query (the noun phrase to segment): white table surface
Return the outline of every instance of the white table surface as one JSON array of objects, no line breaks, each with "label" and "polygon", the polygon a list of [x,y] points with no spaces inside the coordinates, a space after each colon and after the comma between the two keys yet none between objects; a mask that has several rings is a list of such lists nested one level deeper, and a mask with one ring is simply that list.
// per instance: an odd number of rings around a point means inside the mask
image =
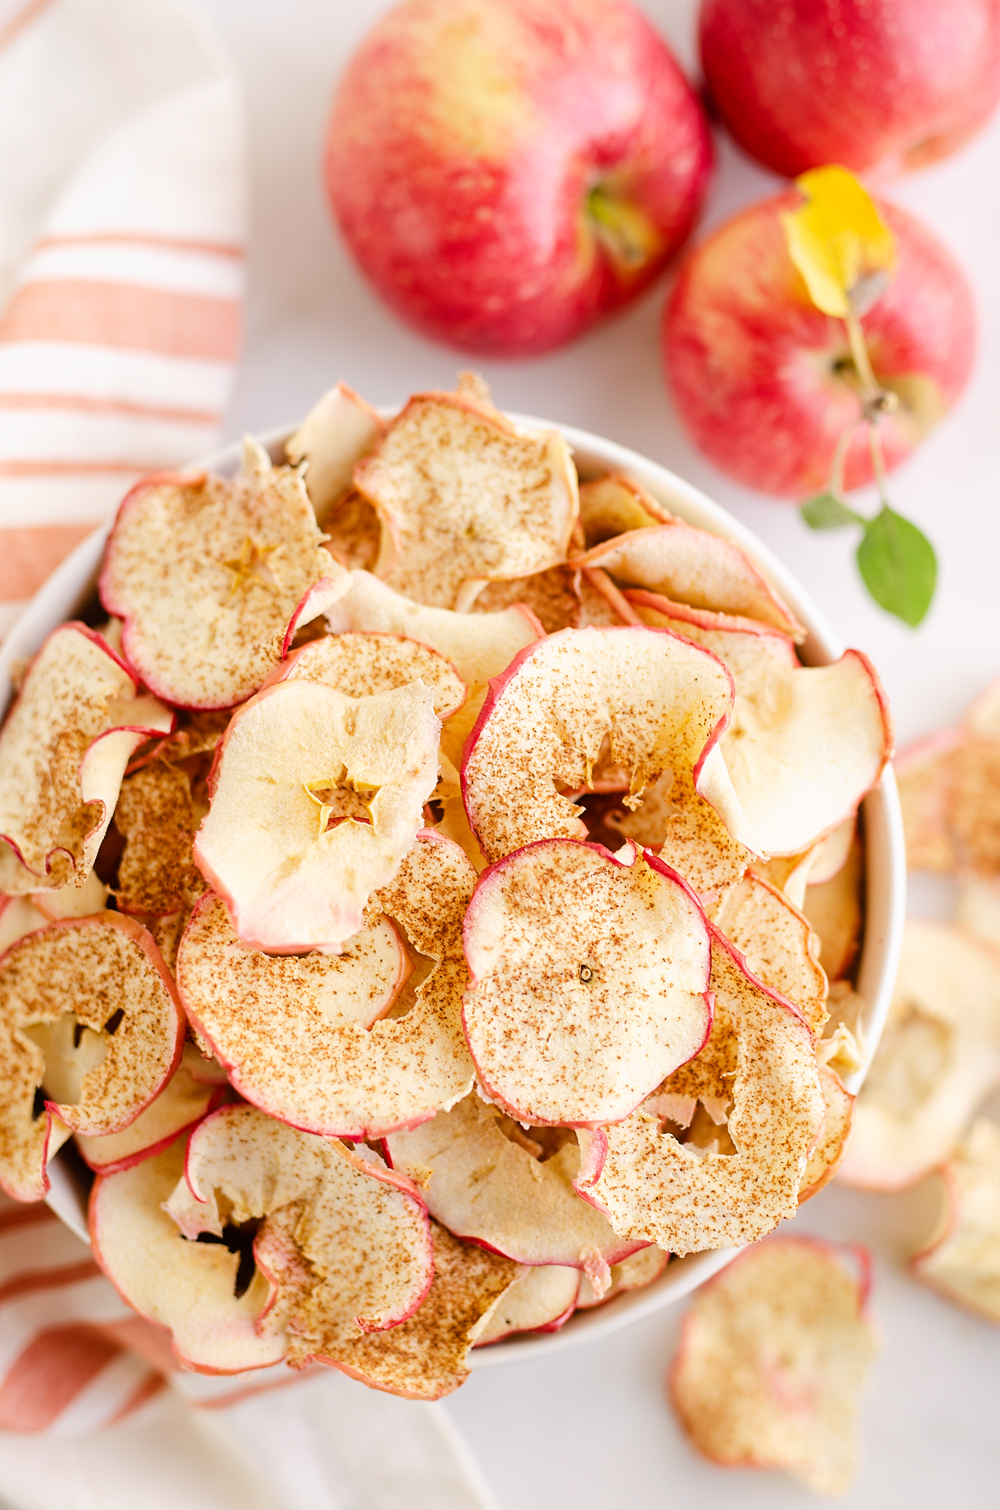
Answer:
[{"label": "white table surface", "polygon": [[[573,423],[635,448],[696,483],[754,529],[795,571],[845,639],[869,653],[885,678],[901,744],[954,718],[1000,666],[1000,275],[1000,124],[999,120],[956,157],[892,186],[889,194],[932,226],[957,255],[973,283],[979,308],[981,349],[972,382],[958,409],[891,481],[892,500],[934,539],[941,559],[939,595],[930,617],[916,634],[886,616],[867,599],[857,579],[850,533],[812,535],[791,510],[730,483],[699,457],[685,438],[664,390],[658,349],[662,285],[628,314],[558,354],[525,362],[479,363],[500,405]],[[230,436],[300,416],[326,387],[342,377],[374,403],[398,402],[414,389],[447,385],[467,359],[411,333],[377,302],[332,230],[321,186],[320,149],[333,85],[351,52],[387,0],[202,0],[245,78],[249,102],[254,206],[246,351],[228,426]],[[669,1310],[605,1340],[475,1376],[447,1405],[477,1456],[502,1510],[617,1510],[617,1506],[692,1503],[704,1510],[811,1504],[814,1497],[776,1474],[714,1469],[691,1453],[663,1402],[662,1379],[675,1344],[679,1315]],[[864,1413],[862,1471],[843,1504],[853,1507],[962,1505],[970,1510],[1000,1505],[1000,1431],[994,1402],[1000,1382],[1000,1331],[944,1304],[906,1279],[901,1262],[920,1227],[921,1195],[876,1199],[834,1187],[807,1206],[797,1227],[869,1243],[876,1254],[875,1306],[885,1342]],[[775,189],[777,182],[722,142],[703,229]],[[643,6],[692,72],[694,0],[644,0]],[[940,903],[936,889],[921,888],[913,904],[927,911]]]}]

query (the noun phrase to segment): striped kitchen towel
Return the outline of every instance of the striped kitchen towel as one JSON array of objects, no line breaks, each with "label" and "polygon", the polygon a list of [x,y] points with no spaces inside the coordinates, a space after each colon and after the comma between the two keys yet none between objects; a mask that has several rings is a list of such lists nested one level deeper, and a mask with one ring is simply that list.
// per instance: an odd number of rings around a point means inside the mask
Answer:
[{"label": "striped kitchen towel", "polygon": [[63,556],[114,507],[141,472],[185,463],[216,443],[239,349],[245,225],[244,135],[239,86],[212,32],[183,0],[0,0],[0,635]]}]

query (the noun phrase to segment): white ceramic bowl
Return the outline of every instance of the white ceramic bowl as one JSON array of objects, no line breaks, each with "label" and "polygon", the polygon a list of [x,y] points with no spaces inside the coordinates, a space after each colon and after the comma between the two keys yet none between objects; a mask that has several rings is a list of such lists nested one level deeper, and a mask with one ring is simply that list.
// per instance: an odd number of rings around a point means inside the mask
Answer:
[{"label": "white ceramic bowl", "polygon": [[[783,565],[739,521],[670,471],[623,447],[572,427],[560,425],[584,479],[609,470],[628,473],[673,513],[706,530],[729,539],[744,549],[784,598],[809,633],[800,653],[806,664],[823,665],[837,659],[845,648],[804,591]],[[867,1004],[862,1027],[873,1052],[884,1025],[897,968],[905,906],[905,851],[895,778],[890,768],[862,806],[866,844],[866,918],[857,989]],[[473,1353],[474,1367],[491,1366],[545,1353],[615,1330],[688,1294],[729,1262],[738,1249],[695,1254],[671,1262],[658,1280],[643,1290],[626,1293],[604,1306],[578,1313],[557,1333],[513,1337]],[[0,709],[6,709],[11,696],[11,666],[35,653],[51,629],[74,615],[93,592],[109,527],[103,525],[81,543],[40,589],[0,648]],[[51,1167],[50,1207],[80,1236],[87,1240],[86,1193],[70,1162],[58,1154]],[[226,475],[236,471],[242,448],[234,444],[195,465]],[[276,461],[283,456],[283,441],[297,427],[285,426],[260,437]],[[552,424],[528,417],[514,416],[527,429]],[[863,1078],[863,1070],[851,1078],[847,1087],[856,1092]]]}]

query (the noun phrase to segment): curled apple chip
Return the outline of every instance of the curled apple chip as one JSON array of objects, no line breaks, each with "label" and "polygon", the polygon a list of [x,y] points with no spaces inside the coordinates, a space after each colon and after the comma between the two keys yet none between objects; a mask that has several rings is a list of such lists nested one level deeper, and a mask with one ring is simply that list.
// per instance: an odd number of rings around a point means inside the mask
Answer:
[{"label": "curled apple chip", "polygon": [[645,623],[681,634],[719,657],[732,673],[735,691],[733,715],[719,742],[739,803],[749,822],[747,845],[758,854],[797,855],[853,814],[862,797],[878,780],[892,752],[892,727],[885,695],[873,666],[859,651],[847,650],[837,663],[819,668],[800,665],[790,636],[758,626],[720,629],[712,623],[716,616],[676,607],[649,593],[631,593],[630,599]]},{"label": "curled apple chip", "polygon": [[192,849],[195,828],[190,779],[185,771],[160,760],[143,767],[124,779],[114,817],[115,827],[125,840],[114,894],[121,911],[149,917],[164,917],[190,907],[205,890],[205,883],[193,860]]},{"label": "curled apple chip", "polygon": [[469,1048],[488,1096],[519,1120],[541,1125],[584,1126],[623,1119],[671,1072],[702,1049],[711,1027],[709,938],[704,914],[688,888],[664,865],[630,846],[617,858],[601,847],[565,839],[540,840],[507,856],[480,876],[464,922],[464,943],[470,978],[462,1012]]},{"label": "curled apple chip", "polygon": [[99,636],[81,624],[67,622],[51,633],[27,669],[17,698],[0,732],[0,875],[0,891],[22,894],[71,884],[79,888],[85,883],[110,820],[129,758],[148,737],[172,728],[172,714],[152,697],[137,697],[137,682]]},{"label": "curled apple chip", "polygon": [[466,688],[454,667],[441,655],[427,646],[401,636],[377,632],[348,632],[310,641],[294,652],[273,675],[272,681],[305,680],[323,682],[354,698],[402,687],[420,679],[432,691],[434,710],[439,718],[446,719],[457,711],[465,700]]},{"label": "curled apple chip", "polygon": [[581,1276],[576,1309],[588,1309],[606,1303],[621,1293],[644,1288],[653,1283],[664,1271],[671,1256],[652,1243],[610,1267],[610,1285],[605,1293],[599,1296],[587,1275]]},{"label": "curled apple chip", "polygon": [[613,473],[581,484],[579,491],[580,505],[580,520],[588,550],[629,532],[669,523],[672,516],[657,503],[641,485],[624,475]]},{"label": "curled apple chip", "polygon": [[839,1174],[840,1181],[864,1189],[893,1190],[910,1186],[947,1158],[961,1137],[979,1101],[1000,1079],[1000,957],[991,946],[949,924],[911,918],[906,924],[899,973],[886,1027],[856,1104],[854,1135]]},{"label": "curled apple chip", "polygon": [[599,1285],[605,1281],[610,1266],[634,1251],[637,1244],[619,1238],[602,1215],[573,1191],[580,1166],[580,1151],[573,1133],[552,1137],[549,1149],[531,1133],[525,1135],[495,1108],[472,1093],[452,1108],[413,1130],[395,1133],[386,1140],[393,1167],[420,1184],[431,1215],[457,1235],[527,1265],[555,1265],[589,1271]]},{"label": "curled apple chip", "polygon": [[563,564],[530,575],[488,583],[478,595],[470,610],[477,614],[500,611],[516,604],[525,605],[536,617],[546,633],[554,633],[564,628],[578,627],[582,609],[578,573]]},{"label": "curled apple chip", "polygon": [[432,607],[467,609],[486,581],[522,577],[563,562],[578,513],[577,479],[568,445],[557,430],[523,435],[493,407],[466,395],[435,392],[412,396],[373,452],[354,469],[354,485],[376,507],[383,525],[382,543],[375,571],[398,592]]},{"label": "curled apple chip", "polygon": [[267,688],[235,714],[220,748],[210,783],[211,807],[197,835],[193,855],[211,887],[226,899],[238,936],[248,947],[291,953],[316,948],[335,954],[361,928],[364,907],[372,891],[389,882],[423,824],[423,805],[435,786],[440,723],[433,711],[431,690],[418,683],[356,700],[319,681],[291,680]]},{"label": "curled apple chip", "polygon": [[672,518],[668,523],[632,530],[604,541],[571,562],[574,566],[602,568],[622,585],[645,589],[691,607],[747,617],[775,627],[800,642],[806,633],[751,559],[733,542]]},{"label": "curled apple chip", "polygon": [[624,623],[640,623],[639,617],[620,590],[606,573],[596,568],[581,568],[576,574],[580,599],[580,610],[578,627],[604,627]]},{"label": "curled apple chip", "polygon": [[554,1265],[540,1265],[530,1268],[506,1290],[487,1318],[485,1326],[477,1335],[477,1346],[484,1346],[516,1333],[528,1331],[551,1332],[559,1330],[572,1314],[576,1306],[581,1283],[581,1274],[577,1269]]},{"label": "curled apple chip", "polygon": [[698,1451],[721,1465],[783,1469],[820,1494],[843,1494],[856,1472],[858,1402],[877,1350],[877,1334],[866,1309],[871,1261],[863,1248],[844,1250],[815,1239],[785,1239],[768,1242],[741,1255],[698,1291],[685,1320],[669,1379],[669,1392],[679,1419]]},{"label": "curled apple chip", "polygon": [[[49,1189],[46,1171],[53,1117],[71,1131],[99,1135],[121,1131],[150,1103],[171,1076],[181,1056],[184,1028],[172,981],[149,934],[133,920],[109,911],[89,919],[63,921],[25,935],[0,958],[0,1185],[17,1200],[40,1200]],[[44,1088],[47,1112],[34,1115],[36,1093]]]},{"label": "curled apple chip", "polygon": [[837,1072],[828,1064],[821,1064],[819,1072],[826,1108],[826,1118],[822,1132],[811,1153],[801,1180],[799,1199],[800,1204],[812,1198],[832,1179],[845,1157],[852,1133],[855,1096],[846,1090]]},{"label": "curled apple chip", "polygon": [[732,708],[732,681],[717,658],[671,633],[641,626],[563,631],[525,649],[493,683],[467,747],[462,773],[463,793],[469,819],[485,854],[492,862],[535,840],[551,837],[582,838],[587,834],[576,806],[558,790],[579,791],[590,786],[595,765],[606,750],[611,760],[631,774],[626,807],[639,808],[644,790],[672,772],[671,803],[687,816],[705,797],[728,825],[739,828],[743,818],[716,742]]},{"label": "curled apple chip", "polygon": [[1000,1128],[993,1122],[980,1117],[940,1171],[943,1182],[943,1199],[939,1220],[925,1247],[911,1259],[912,1273],[944,1296],[1000,1323]]},{"label": "curled apple chip", "polygon": [[285,444],[286,455],[293,466],[306,462],[305,485],[320,525],[325,527],[328,515],[350,487],[354,467],[375,445],[384,427],[376,411],[343,382],[339,382],[320,398],[296,432]]},{"label": "curled apple chip", "polygon": [[793,1003],[818,1035],[827,1019],[827,978],[818,958],[818,940],[807,920],[776,887],[750,872],[706,905],[708,915],[745,959],[747,967],[758,979]]},{"label": "curled apple chip", "polygon": [[581,1131],[582,1169],[575,1188],[600,1209],[622,1237],[654,1243],[676,1255],[756,1241],[796,1213],[800,1183],[810,1154],[825,1124],[826,1110],[812,1032],[792,1004],[755,980],[729,942],[712,926],[712,989],[715,994],[715,1020],[704,1053],[732,1101],[727,1131],[735,1153],[681,1141],[659,1127],[666,1112],[654,1096],[651,1113],[641,1107],[622,1123],[595,1131]]},{"label": "curled apple chip", "polygon": [[160,1152],[227,1097],[225,1075],[201,1054],[193,1044],[185,1043],[180,1062],[169,1080],[152,1102],[122,1131],[101,1136],[76,1133],[75,1142],[88,1166],[97,1173],[109,1173],[122,1169]]},{"label": "curled apple chip", "polygon": [[[406,855],[394,880],[371,900],[370,919],[338,955],[272,956],[241,945],[222,900],[210,894],[195,909],[178,950],[177,973],[180,994],[192,1022],[230,1072],[232,1083],[248,1100],[282,1121],[323,1136],[374,1137],[429,1117],[467,1092],[474,1074],[461,1030],[461,998],[467,977],[461,947],[461,925],[476,874],[456,844],[424,832]],[[381,912],[396,918],[426,967],[408,1010],[397,1016],[397,997],[411,965],[397,930]]]},{"label": "curled apple chip", "polygon": [[830,879],[806,887],[802,910],[815,934],[819,944],[819,961],[831,980],[844,979],[851,971],[859,953],[864,923],[863,900],[864,868],[864,848],[857,836],[851,846],[846,862]]},{"label": "curled apple chip", "polygon": [[99,587],[106,608],[124,619],[122,640],[125,656],[150,688],[170,703],[197,709],[227,708],[243,701],[256,690],[279,661],[288,623],[307,590],[327,574],[330,564],[310,501],[297,471],[274,467],[257,442],[247,439],[242,470],[232,480],[206,475],[153,477],[138,484],[122,503],[109,539]]}]

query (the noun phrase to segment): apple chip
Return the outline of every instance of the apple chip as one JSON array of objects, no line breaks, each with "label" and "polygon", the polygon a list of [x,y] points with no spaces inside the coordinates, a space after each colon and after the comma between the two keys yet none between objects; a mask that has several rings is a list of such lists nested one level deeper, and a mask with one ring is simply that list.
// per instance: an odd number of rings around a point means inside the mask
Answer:
[{"label": "apple chip", "polygon": [[472,613],[495,612],[516,604],[523,604],[532,611],[545,631],[550,634],[565,628],[578,627],[581,617],[580,574],[562,564],[528,576],[491,582],[478,594],[471,608]]},{"label": "apple chip", "polygon": [[192,849],[195,828],[190,779],[185,771],[159,760],[124,778],[114,817],[115,827],[126,842],[119,865],[115,895],[120,911],[151,917],[163,917],[190,908],[205,889],[205,883],[193,860]]},{"label": "apple chip", "polygon": [[310,502],[297,471],[274,467],[257,442],[247,439],[242,471],[232,480],[206,475],[152,477],[138,484],[122,503],[109,539],[99,587],[106,608],[124,619],[123,653],[151,689],[171,703],[195,709],[220,709],[242,702],[256,690],[279,661],[288,623],[307,590],[328,573],[330,564]]},{"label": "apple chip", "polygon": [[[195,909],[178,953],[177,976],[182,1000],[193,1023],[225,1065],[238,1092],[273,1116],[309,1132],[354,1138],[374,1137],[430,1117],[468,1092],[474,1074],[461,1030],[461,994],[467,978],[461,947],[461,926],[476,875],[456,844],[424,832],[405,857],[395,878],[371,900],[372,920],[335,955],[273,956],[241,946],[221,899],[209,894]],[[411,966],[396,929],[380,911],[395,917],[426,967],[408,1010],[397,1016],[397,997]]]},{"label": "apple chip", "polygon": [[[132,920],[110,911],[89,919],[64,921],[27,934],[0,958],[0,1185],[17,1200],[40,1200],[48,1191],[47,1166],[53,1117],[71,1131],[99,1135],[121,1131],[151,1102],[171,1076],[181,1056],[184,1028],[172,981],[149,934]],[[47,1111],[35,1116],[35,1094],[44,1087]]]},{"label": "apple chip", "polygon": [[626,532],[597,545],[570,563],[578,567],[601,567],[622,585],[646,589],[692,607],[745,616],[773,626],[800,642],[806,633],[748,555],[730,541],[672,518],[668,523]]},{"label": "apple chip", "polygon": [[723,1081],[732,1100],[727,1129],[735,1153],[684,1143],[659,1127],[665,1112],[640,1109],[618,1125],[580,1134],[583,1166],[575,1188],[607,1215],[616,1232],[627,1238],[654,1243],[676,1255],[756,1241],[796,1212],[800,1182],[827,1115],[812,1031],[792,1005],[754,979],[728,941],[712,925],[712,989],[715,994],[715,1020],[705,1053],[719,1067],[730,1054],[735,1074]]},{"label": "apple chip", "polygon": [[330,513],[350,487],[354,467],[376,444],[384,427],[376,411],[342,381],[327,391],[312,409],[296,433],[286,442],[285,453],[294,466],[306,461],[305,485],[320,525],[325,527]]},{"label": "apple chip", "polygon": [[421,1185],[431,1215],[456,1234],[527,1265],[555,1265],[586,1270],[598,1284],[606,1282],[609,1267],[635,1250],[637,1244],[620,1239],[599,1212],[577,1196],[572,1185],[580,1170],[580,1151],[573,1133],[550,1137],[556,1146],[547,1149],[534,1133],[523,1134],[513,1122],[474,1094],[412,1131],[395,1133],[386,1140],[392,1166]]},{"label": "apple chip", "polygon": [[76,1135],[75,1142],[88,1166],[99,1173],[109,1173],[126,1168],[161,1151],[228,1097],[224,1072],[203,1056],[193,1044],[185,1043],[180,1063],[171,1078],[151,1103],[122,1131],[101,1136]]},{"label": "apple chip", "polygon": [[472,1056],[488,1096],[519,1120],[542,1125],[584,1126],[623,1119],[669,1074],[703,1047],[711,1027],[709,938],[704,914],[688,888],[661,863],[630,846],[617,858],[601,847],[565,839],[539,841],[507,856],[480,877],[465,919],[464,942],[470,978],[462,1020]]},{"label": "apple chip", "polygon": [[609,1301],[618,1295],[632,1290],[645,1288],[659,1278],[666,1268],[671,1256],[655,1245],[648,1245],[611,1267],[609,1289],[599,1296],[587,1275],[581,1275],[576,1309],[589,1309]]},{"label": "apple chip", "polygon": [[866,1309],[871,1261],[861,1248],[845,1250],[812,1239],[783,1239],[761,1245],[742,1255],[698,1291],[686,1316],[669,1380],[670,1396],[680,1421],[698,1451],[721,1465],[783,1469],[820,1494],[839,1494],[848,1490],[856,1472],[858,1403],[878,1347],[875,1329]]},{"label": "apple chip", "polygon": [[137,682],[99,636],[81,624],[66,623],[50,634],[25,674],[19,694],[0,732],[0,885],[4,893],[19,894],[85,883],[110,820],[128,760],[147,738],[172,728],[172,714],[152,697],[136,697]]},{"label": "apple chip", "polygon": [[812,1198],[832,1179],[845,1157],[852,1133],[855,1096],[847,1091],[835,1070],[828,1064],[821,1064],[819,1072],[826,1108],[826,1120],[821,1134],[811,1153],[802,1178],[799,1196],[800,1204]]},{"label": "apple chip", "polygon": [[706,913],[744,957],[747,967],[762,982],[793,1003],[818,1035],[827,1019],[826,1001],[829,983],[818,959],[818,941],[807,919],[772,884],[749,872],[743,879],[725,889],[717,899],[707,904]]},{"label": "apple chip", "polygon": [[486,581],[523,577],[563,562],[578,514],[577,480],[568,445],[556,430],[523,435],[497,410],[465,395],[433,392],[411,397],[372,454],[354,469],[354,485],[376,507],[384,528],[376,572],[398,592],[426,605],[466,610]]},{"label": "apple chip", "polygon": [[329,1363],[372,1388],[413,1399],[437,1400],[457,1389],[469,1376],[469,1357],[495,1309],[522,1271],[509,1260],[457,1240],[443,1227],[432,1221],[434,1252],[434,1278],[425,1300],[412,1317],[386,1331],[355,1337],[342,1347],[336,1359],[318,1353],[317,1361]]},{"label": "apple chip", "polygon": [[851,972],[860,950],[864,919],[862,887],[864,883],[864,850],[859,838],[855,838],[844,866],[830,879],[806,888],[802,909],[819,942],[819,961],[831,980],[842,979]]},{"label": "apple chip", "polygon": [[13,943],[27,934],[45,926],[52,920],[39,908],[33,898],[24,896],[0,897],[0,952],[6,951]]},{"label": "apple chip", "polygon": [[484,1346],[516,1333],[528,1331],[555,1332],[568,1320],[576,1307],[581,1281],[580,1270],[556,1265],[539,1265],[529,1269],[506,1290],[486,1320],[486,1325],[477,1335],[477,1346]]},{"label": "apple chip", "polygon": [[238,936],[249,948],[298,953],[315,947],[334,954],[361,928],[363,909],[372,891],[389,883],[423,823],[423,805],[435,786],[440,724],[433,711],[431,691],[419,683],[356,700],[320,682],[293,680],[268,687],[235,715],[221,745],[210,785],[212,802],[194,844],[195,859],[212,888],[226,899]]},{"label": "apple chip", "polygon": [[995,1322],[1000,1322],[1000,1128],[994,1123],[980,1117],[940,1171],[944,1184],[942,1208],[937,1226],[924,1249],[913,1257],[910,1264],[915,1275],[947,1298],[968,1307]]},{"label": "apple chip", "polygon": [[596,568],[582,568],[576,574],[580,602],[579,627],[606,627],[623,623],[640,623],[640,619],[625,597],[606,573]]},{"label": "apple chip", "polygon": [[886,1027],[856,1104],[854,1136],[839,1174],[842,1182],[864,1189],[893,1190],[909,1187],[950,1155],[982,1097],[1000,1080],[1000,957],[991,946],[949,924],[913,919],[907,922],[898,977]]},{"label": "apple chip", "polygon": [[642,486],[622,474],[609,474],[582,484],[579,491],[580,505],[580,520],[588,549],[633,531],[670,523],[672,516],[656,502]]},{"label": "apple chip", "polygon": [[111,889],[99,878],[95,871],[91,871],[82,886],[76,886],[72,880],[62,887],[31,894],[30,900],[47,921],[53,922],[68,918],[80,918],[90,916],[105,909]]},{"label": "apple chip", "polygon": [[492,862],[535,840],[551,837],[582,838],[587,835],[577,807],[556,788],[577,792],[590,785],[595,765],[606,749],[611,760],[631,774],[626,808],[640,807],[643,792],[668,772],[673,774],[670,801],[688,817],[703,797],[714,806],[731,832],[745,823],[716,742],[732,708],[732,678],[717,658],[671,633],[640,626],[562,631],[524,650],[494,682],[467,745],[461,781],[469,819],[485,854]]},{"label": "apple chip", "polygon": [[293,652],[272,677],[272,681],[302,680],[324,682],[354,699],[405,686],[419,680],[432,691],[434,710],[442,720],[456,713],[465,700],[466,688],[455,669],[442,655],[426,646],[402,636],[373,632],[346,632],[311,641]]}]

